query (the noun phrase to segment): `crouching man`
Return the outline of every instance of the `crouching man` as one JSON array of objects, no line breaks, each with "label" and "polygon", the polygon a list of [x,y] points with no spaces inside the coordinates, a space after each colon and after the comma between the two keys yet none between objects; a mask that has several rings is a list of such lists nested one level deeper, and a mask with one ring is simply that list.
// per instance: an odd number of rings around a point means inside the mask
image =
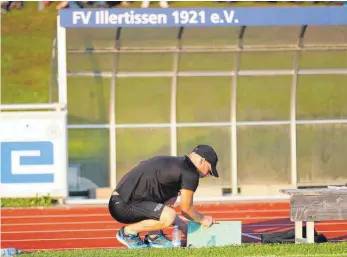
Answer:
[{"label": "crouching man", "polygon": [[[216,167],[218,160],[217,154],[211,146],[205,145],[198,145],[190,154],[178,157],[170,156],[159,156],[143,161],[124,176],[118,184],[111,197],[109,203],[109,212],[116,221],[128,225],[121,228],[117,234],[117,239],[123,244],[129,248],[144,248],[148,247],[167,248],[172,247],[172,242],[163,234],[163,229],[167,228],[174,224],[177,225],[182,232],[187,236],[187,224],[177,214],[174,208],[171,207],[180,193],[181,200],[180,207],[182,216],[189,220],[200,223],[208,228],[215,223],[214,219],[210,216],[206,216],[198,212],[193,204],[194,193],[198,186],[200,178],[204,178],[210,176],[219,177]],[[148,232],[143,242],[139,235],[142,232]]]}]

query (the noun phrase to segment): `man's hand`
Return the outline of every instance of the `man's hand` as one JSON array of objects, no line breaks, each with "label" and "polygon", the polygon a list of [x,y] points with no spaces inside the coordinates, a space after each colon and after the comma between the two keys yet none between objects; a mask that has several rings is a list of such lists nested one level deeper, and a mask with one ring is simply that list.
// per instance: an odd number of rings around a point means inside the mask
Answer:
[{"label": "man's hand", "polygon": [[217,222],[212,218],[214,217],[208,216],[204,216],[202,221],[201,224],[206,227],[207,227],[207,228],[212,226],[212,224],[217,224]]},{"label": "man's hand", "polygon": [[194,192],[189,190],[182,189],[181,194],[181,205],[182,215],[189,220],[191,220],[199,223],[206,227],[210,227],[212,224],[216,224],[217,222],[210,216],[206,216],[200,213],[194,208],[193,203],[193,196]]}]

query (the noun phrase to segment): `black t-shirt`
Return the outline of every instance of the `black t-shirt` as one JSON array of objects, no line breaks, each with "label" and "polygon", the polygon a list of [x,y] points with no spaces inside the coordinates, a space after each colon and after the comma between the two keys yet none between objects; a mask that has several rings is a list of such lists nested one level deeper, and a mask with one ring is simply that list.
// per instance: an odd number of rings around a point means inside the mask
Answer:
[{"label": "black t-shirt", "polygon": [[154,157],[142,162],[123,177],[115,189],[126,202],[130,200],[134,201],[138,200],[145,201],[152,201],[160,203],[163,203],[173,197],[176,197],[181,189],[188,189],[195,192],[199,183],[199,175],[197,170],[191,161],[188,156],[179,157],[169,156],[157,156],[159,157]]}]

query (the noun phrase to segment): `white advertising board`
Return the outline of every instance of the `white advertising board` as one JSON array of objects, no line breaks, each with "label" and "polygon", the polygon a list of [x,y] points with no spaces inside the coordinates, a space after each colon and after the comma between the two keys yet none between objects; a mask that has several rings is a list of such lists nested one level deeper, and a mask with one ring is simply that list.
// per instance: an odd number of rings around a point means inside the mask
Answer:
[{"label": "white advertising board", "polygon": [[66,111],[57,111],[37,112],[30,111],[26,112],[0,112],[0,127],[1,149],[0,155],[1,159],[0,188],[0,197],[33,197],[51,194],[49,195],[53,197],[67,197],[68,193],[67,184],[67,142],[66,119]]}]

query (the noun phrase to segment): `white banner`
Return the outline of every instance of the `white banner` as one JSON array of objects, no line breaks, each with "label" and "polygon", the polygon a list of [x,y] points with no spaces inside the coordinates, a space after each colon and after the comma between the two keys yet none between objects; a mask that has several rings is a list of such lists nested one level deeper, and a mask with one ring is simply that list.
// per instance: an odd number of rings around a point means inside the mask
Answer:
[{"label": "white banner", "polygon": [[38,194],[40,196],[49,194],[54,197],[68,197],[67,180],[67,169],[68,165],[67,152],[66,111],[33,112],[29,112],[1,112],[0,114],[1,162],[0,185],[0,197],[34,197]]}]

